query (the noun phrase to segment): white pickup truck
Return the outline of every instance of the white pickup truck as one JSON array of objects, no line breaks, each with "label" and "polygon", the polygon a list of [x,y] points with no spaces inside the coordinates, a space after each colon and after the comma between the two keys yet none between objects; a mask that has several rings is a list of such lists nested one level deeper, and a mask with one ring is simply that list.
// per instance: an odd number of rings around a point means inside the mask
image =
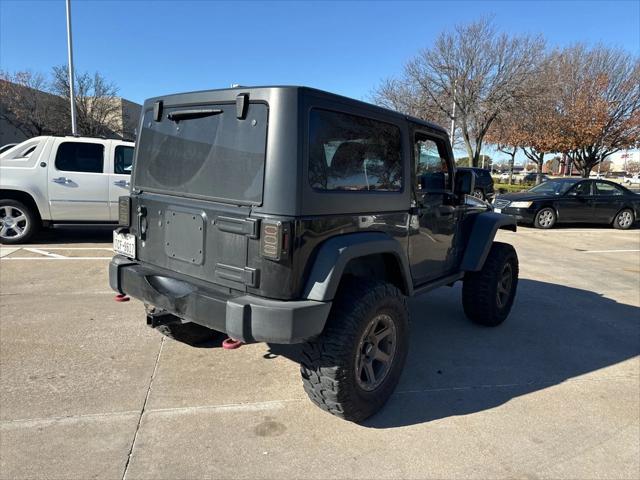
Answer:
[{"label": "white pickup truck", "polygon": [[39,227],[57,223],[116,223],[118,219],[118,197],[128,194],[134,147],[134,143],[117,140],[69,136],[63,137],[43,136],[27,140],[0,154],[0,244],[26,243]]}]

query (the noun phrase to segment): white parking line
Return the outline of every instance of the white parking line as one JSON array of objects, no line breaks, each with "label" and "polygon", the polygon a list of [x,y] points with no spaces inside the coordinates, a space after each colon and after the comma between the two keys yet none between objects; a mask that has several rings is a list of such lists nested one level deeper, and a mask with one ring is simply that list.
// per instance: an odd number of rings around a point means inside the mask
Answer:
[{"label": "white parking line", "polygon": [[8,261],[35,260],[88,260],[109,260],[113,258],[112,256],[106,257],[74,257],[54,256],[44,256],[42,257],[4,257],[0,259],[1,262]]},{"label": "white parking line", "polygon": [[24,248],[24,250],[34,253],[35,253],[49,257],[56,258],[66,258],[66,257],[43,250],[35,248]]},{"label": "white parking line", "polygon": [[615,253],[636,252],[640,252],[640,249],[624,249],[620,250],[585,250],[580,253]]},{"label": "white parking line", "polygon": [[1,248],[0,249],[0,258],[4,257],[21,249],[19,248],[21,247],[3,247]]}]

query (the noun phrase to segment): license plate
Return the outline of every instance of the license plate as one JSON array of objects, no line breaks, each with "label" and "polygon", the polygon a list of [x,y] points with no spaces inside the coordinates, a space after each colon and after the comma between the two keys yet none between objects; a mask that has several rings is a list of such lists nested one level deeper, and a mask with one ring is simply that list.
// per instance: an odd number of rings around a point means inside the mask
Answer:
[{"label": "license plate", "polygon": [[494,208],[494,212],[497,213],[501,213],[502,211],[502,209],[500,208]]},{"label": "license plate", "polygon": [[136,250],[136,238],[134,235],[127,233],[120,233],[113,231],[113,249],[116,253],[124,255],[131,258],[135,258]]}]

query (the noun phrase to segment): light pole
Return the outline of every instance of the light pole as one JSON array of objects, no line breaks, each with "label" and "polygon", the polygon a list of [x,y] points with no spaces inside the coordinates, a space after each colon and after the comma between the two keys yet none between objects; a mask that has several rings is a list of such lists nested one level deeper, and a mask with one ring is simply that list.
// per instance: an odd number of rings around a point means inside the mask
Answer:
[{"label": "light pole", "polygon": [[450,140],[452,148],[453,150],[454,146],[455,126],[456,99],[455,101],[455,99],[457,87],[457,80],[454,80],[453,96],[453,100],[451,121]]},{"label": "light pole", "polygon": [[71,12],[70,0],[66,0],[66,9],[67,31],[68,57],[68,67],[69,89],[70,98],[71,120],[72,135],[76,136],[77,134],[76,110],[75,105],[74,80],[73,54],[72,41]]}]

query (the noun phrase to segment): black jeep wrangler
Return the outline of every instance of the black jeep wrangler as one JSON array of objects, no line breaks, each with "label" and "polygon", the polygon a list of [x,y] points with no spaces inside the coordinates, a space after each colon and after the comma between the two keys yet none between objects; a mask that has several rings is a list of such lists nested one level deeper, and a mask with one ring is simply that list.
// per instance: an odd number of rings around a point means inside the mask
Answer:
[{"label": "black jeep wrangler", "polygon": [[304,343],[301,371],[304,387],[312,401],[328,412],[353,421],[361,421],[379,410],[396,387],[407,355],[409,328],[407,298],[463,280],[462,301],[466,315],[476,323],[494,327],[505,320],[513,303],[518,280],[518,259],[512,245],[493,242],[497,229],[517,229],[512,217],[490,212],[484,202],[469,201],[474,188],[473,171],[456,172],[447,133],[439,126],[359,101],[304,87],[258,87],[217,90],[164,96],[145,101],[135,153],[131,195],[120,199],[120,227],[114,234],[115,255],[108,270],[112,289],[147,303],[147,322],[167,335],[192,343],[213,337],[214,329],[242,342]]}]

